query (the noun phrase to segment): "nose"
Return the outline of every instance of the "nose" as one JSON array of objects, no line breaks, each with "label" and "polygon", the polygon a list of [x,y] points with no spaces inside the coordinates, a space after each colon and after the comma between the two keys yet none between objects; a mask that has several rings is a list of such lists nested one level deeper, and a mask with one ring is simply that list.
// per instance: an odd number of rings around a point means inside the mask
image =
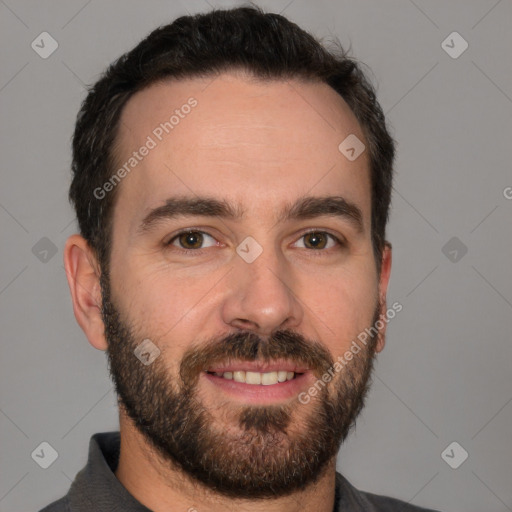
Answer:
[{"label": "nose", "polygon": [[269,250],[265,250],[253,263],[248,263],[239,257],[235,259],[233,271],[229,273],[228,293],[223,303],[222,310],[223,321],[228,325],[241,329],[251,330],[263,336],[269,336],[274,330],[297,327],[303,319],[303,308],[298,297],[292,288],[293,282],[293,276],[285,261],[276,253]]}]

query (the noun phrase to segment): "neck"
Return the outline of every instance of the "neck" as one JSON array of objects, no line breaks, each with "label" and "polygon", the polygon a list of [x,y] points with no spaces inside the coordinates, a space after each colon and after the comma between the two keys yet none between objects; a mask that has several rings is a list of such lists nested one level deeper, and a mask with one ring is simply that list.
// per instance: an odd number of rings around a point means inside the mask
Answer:
[{"label": "neck", "polygon": [[153,448],[136,429],[128,418],[121,413],[120,419],[121,442],[119,464],[114,474],[130,494],[142,504],[154,512],[166,512],[170,510],[180,510],[192,512],[200,512],[206,510],[213,512],[229,511],[244,512],[296,512],[306,510],[314,510],[320,512],[331,512],[334,506],[335,488],[335,456],[321,477],[314,483],[299,491],[284,497],[252,500],[229,498],[214,492],[193,480],[177,468],[172,468],[155,453]]}]

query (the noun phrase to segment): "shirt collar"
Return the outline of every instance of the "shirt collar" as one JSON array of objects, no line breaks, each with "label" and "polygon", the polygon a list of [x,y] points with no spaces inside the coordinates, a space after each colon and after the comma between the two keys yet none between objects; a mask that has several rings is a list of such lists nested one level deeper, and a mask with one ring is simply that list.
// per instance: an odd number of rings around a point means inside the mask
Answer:
[{"label": "shirt collar", "polygon": [[[76,476],[67,496],[72,510],[82,511],[109,512],[115,511],[132,512],[152,512],[133,497],[115,476],[120,454],[120,431],[97,433],[90,438],[88,461],[86,465]],[[340,473],[336,473],[336,488],[334,512],[344,510],[358,510],[371,512],[375,510],[362,493],[353,487]]]},{"label": "shirt collar", "polygon": [[120,447],[120,432],[95,433],[90,439],[88,461],[86,465],[77,475],[70,489],[68,497],[72,510],[103,512],[121,511],[130,512],[152,512],[135,499],[120,482],[115,475],[119,459]]}]

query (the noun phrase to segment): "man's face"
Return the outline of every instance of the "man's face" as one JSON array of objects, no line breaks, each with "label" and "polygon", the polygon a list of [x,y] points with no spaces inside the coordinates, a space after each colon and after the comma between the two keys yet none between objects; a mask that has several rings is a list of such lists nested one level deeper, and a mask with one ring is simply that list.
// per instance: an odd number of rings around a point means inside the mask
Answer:
[{"label": "man's face", "polygon": [[[168,467],[180,467],[192,476],[226,494],[254,496],[282,495],[316,479],[327,466],[363,404],[374,353],[383,339],[375,339],[338,373],[306,404],[298,400],[350,346],[353,339],[377,320],[388,279],[379,283],[371,241],[371,204],[368,153],[350,162],[337,147],[351,133],[364,140],[361,129],[346,103],[327,85],[279,81],[258,83],[245,77],[226,74],[214,79],[197,79],[154,85],[132,97],[123,112],[116,152],[119,168],[143,145],[152,146],[119,185],[113,221],[113,243],[108,275],[103,276],[104,317],[111,370],[123,411]],[[133,352],[147,338],[161,353],[151,364],[144,365]],[[179,121],[167,132],[157,128],[179,109]],[[198,102],[193,108],[182,108],[192,96]]]}]

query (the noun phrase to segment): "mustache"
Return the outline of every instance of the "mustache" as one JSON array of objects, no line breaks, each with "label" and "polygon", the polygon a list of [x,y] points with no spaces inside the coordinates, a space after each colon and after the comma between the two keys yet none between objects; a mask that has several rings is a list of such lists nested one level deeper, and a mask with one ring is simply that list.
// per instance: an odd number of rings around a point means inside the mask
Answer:
[{"label": "mustache", "polygon": [[282,359],[293,362],[310,369],[319,378],[330,367],[335,363],[331,355],[318,341],[308,340],[303,336],[290,330],[281,330],[273,332],[268,338],[263,338],[253,332],[247,331],[242,331],[230,334],[220,339],[214,339],[204,344],[192,347],[184,354],[180,367],[180,376],[184,384],[189,388],[196,384],[201,372],[215,364],[221,363],[231,360],[250,362],[256,360],[266,362]]}]

